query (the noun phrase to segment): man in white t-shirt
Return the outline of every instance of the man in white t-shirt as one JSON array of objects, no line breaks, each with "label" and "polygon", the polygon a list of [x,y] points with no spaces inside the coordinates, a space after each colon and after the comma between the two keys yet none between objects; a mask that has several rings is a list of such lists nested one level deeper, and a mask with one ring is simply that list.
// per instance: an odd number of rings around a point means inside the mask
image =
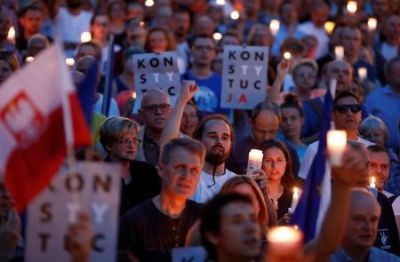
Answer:
[{"label": "man in white t-shirt", "polygon": [[231,150],[233,139],[233,129],[224,115],[211,115],[204,118],[198,127],[195,137],[205,145],[206,149],[206,157],[204,165],[196,191],[191,199],[201,203],[205,203],[216,194],[218,193],[225,182],[230,178],[236,176],[236,174],[226,169],[225,163],[229,156]]},{"label": "man in white t-shirt", "polygon": [[53,21],[52,28],[53,33],[53,37],[57,38],[57,33],[60,33],[63,42],[69,44],[77,44],[80,42],[81,32],[90,32],[90,21],[92,17],[92,13],[84,10],[83,7],[84,0],[66,0],[66,7],[59,7],[58,0],[51,1],[50,12]]}]

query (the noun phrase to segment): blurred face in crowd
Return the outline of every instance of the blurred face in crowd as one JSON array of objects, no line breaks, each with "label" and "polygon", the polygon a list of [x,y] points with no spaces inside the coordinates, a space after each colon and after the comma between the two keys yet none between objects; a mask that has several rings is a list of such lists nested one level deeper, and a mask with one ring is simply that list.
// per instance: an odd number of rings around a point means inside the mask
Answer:
[{"label": "blurred face in crowd", "polygon": [[263,4],[267,10],[276,10],[281,6],[282,2],[282,0],[263,0]]},{"label": "blurred face in crowd", "polygon": [[244,1],[246,13],[249,16],[256,16],[260,9],[261,5],[260,0],[246,0],[248,1]]},{"label": "blurred face in crowd", "polygon": [[66,3],[68,7],[73,8],[78,8],[82,6],[83,4],[83,0],[66,0]]},{"label": "blurred face in crowd", "polygon": [[295,71],[293,75],[294,82],[297,89],[304,92],[305,91],[309,92],[315,87],[317,80],[317,73],[315,69],[309,65],[300,65]]},{"label": "blurred face in crowd", "polygon": [[357,100],[351,96],[347,96],[349,97],[344,97],[338,100],[334,108],[333,117],[334,122],[336,128],[342,130],[351,131],[358,130],[361,120],[361,108]]},{"label": "blurred face in crowd", "polygon": [[20,22],[22,26],[24,29],[24,31],[30,34],[34,34],[39,32],[43,20],[41,11],[37,10],[27,10],[25,14],[20,20]]},{"label": "blurred face in crowd", "polygon": [[104,15],[98,15],[94,20],[93,24],[91,26],[92,36],[94,40],[100,40],[102,41],[106,39],[109,33],[110,29],[110,24],[108,16]]},{"label": "blurred face in crowd", "polygon": [[257,256],[260,252],[261,234],[260,226],[258,222],[256,213],[252,206],[248,203],[240,202],[235,202],[225,205],[220,211],[220,231],[216,234],[207,233],[207,237],[210,242],[215,245],[218,254],[227,258],[231,257],[239,261],[247,261]]},{"label": "blurred face in crowd", "polygon": [[358,58],[361,47],[362,41],[362,37],[361,33],[358,29],[354,28],[344,28],[341,34],[341,41],[344,48],[344,54],[346,58],[350,58],[351,59],[355,57]]},{"label": "blurred face in crowd", "polygon": [[281,8],[281,15],[282,23],[284,23],[286,25],[293,25],[297,23],[297,19],[298,17],[296,8],[294,4],[290,3],[285,3]]},{"label": "blurred face in crowd", "polygon": [[267,28],[263,26],[264,27],[259,27],[256,29],[252,38],[253,45],[258,46],[271,46],[273,41],[273,40],[272,36],[270,32]]},{"label": "blurred face in crowd", "polygon": [[121,20],[125,21],[126,16],[125,7],[123,3],[119,2],[115,2],[114,4],[113,2],[110,12],[110,18],[113,20]]},{"label": "blurred face in crowd", "polygon": [[397,62],[393,62],[389,68],[388,66],[387,76],[387,80],[390,85],[390,86],[395,92],[400,93],[400,61],[395,61]]},{"label": "blurred face in crowd", "polygon": [[143,120],[147,127],[158,131],[162,131],[165,126],[166,121],[171,111],[171,108],[168,96],[164,93],[158,90],[149,90],[143,97],[141,105],[140,114]]},{"label": "blurred face in crowd", "polygon": [[0,60],[0,84],[4,82],[13,72],[11,67],[9,63],[5,60]]},{"label": "blurred face in crowd", "polygon": [[197,109],[192,105],[190,104],[186,104],[183,114],[182,119],[181,127],[181,131],[185,134],[192,136],[199,122],[199,118],[197,113]]},{"label": "blurred face in crowd", "polygon": [[235,186],[232,191],[233,192],[239,193],[247,196],[250,197],[251,200],[253,205],[253,208],[257,216],[259,215],[260,211],[260,206],[259,201],[257,197],[256,193],[250,184],[246,183],[242,183]]},{"label": "blurred face in crowd", "polygon": [[221,47],[224,47],[226,45],[239,45],[240,43],[238,38],[231,35],[224,35],[223,39],[222,37],[220,44],[221,42]]},{"label": "blurred face in crowd", "polygon": [[388,39],[389,43],[396,44],[398,44],[398,41],[400,37],[400,16],[392,15],[390,16],[389,16],[385,22],[384,30],[384,34],[387,39]]},{"label": "blurred face in crowd", "polygon": [[188,32],[189,32],[190,26],[190,18],[189,13],[185,12],[177,12],[174,16],[174,30],[177,37],[185,37]]},{"label": "blurred face in crowd", "polygon": [[345,62],[340,60],[335,60],[337,61],[330,62],[327,66],[326,71],[324,77],[325,84],[328,86],[331,79],[336,79],[337,81],[337,92],[343,91],[340,89],[351,85],[352,81],[352,68],[349,64]]},{"label": "blurred face in crowd", "polygon": [[361,134],[363,138],[368,140],[380,146],[385,147],[386,136],[385,131],[384,129],[379,127],[374,127],[376,128],[372,128],[364,129]]},{"label": "blurred face in crowd", "polygon": [[376,178],[376,186],[379,190],[383,190],[383,187],[389,178],[390,168],[390,160],[387,153],[385,152],[373,152],[367,149],[368,167],[368,172],[370,177],[373,176]]},{"label": "blurred face in crowd", "polygon": [[159,53],[167,51],[168,45],[168,41],[167,37],[163,31],[154,31],[152,32],[151,32],[148,39],[149,39],[149,46],[151,51],[155,53]]},{"label": "blurred face in crowd", "polygon": [[158,168],[159,173],[162,179],[162,185],[163,189],[166,193],[175,197],[180,198],[185,200],[192,196],[196,189],[202,169],[203,165],[203,160],[200,155],[196,154],[185,149],[181,147],[178,147],[170,153],[168,164],[159,163]]},{"label": "blurred face in crowd", "polygon": [[199,17],[196,21],[193,28],[193,32],[198,35],[203,35],[212,36],[215,30],[215,25],[213,21],[209,17],[204,15],[204,16]]},{"label": "blurred face in crowd", "polygon": [[213,59],[215,58],[216,54],[216,49],[214,40],[210,38],[199,37],[201,38],[197,38],[193,44],[192,48],[192,52],[193,62],[195,65],[202,66],[210,66]]},{"label": "blurred face in crowd", "polygon": [[382,18],[389,13],[390,10],[390,6],[389,1],[391,0],[372,0],[372,7],[374,15],[374,16],[378,17],[382,17]]},{"label": "blurred face in crowd", "polygon": [[300,113],[298,109],[294,107],[286,107],[281,110],[281,116],[282,120],[281,125],[281,129],[284,135],[289,138],[299,138],[300,136],[302,125],[304,120]]},{"label": "blurred face in crowd", "polygon": [[139,3],[130,3],[129,5],[128,3],[127,10],[126,19],[129,20],[133,18],[137,18],[141,21],[144,16],[144,10],[143,6]]},{"label": "blurred face in crowd", "polygon": [[345,234],[343,241],[343,246],[345,249],[363,249],[372,247],[375,241],[377,235],[377,231],[380,214],[380,207],[376,200],[372,196],[359,193],[355,197],[353,191],[350,205],[349,216],[346,229]]},{"label": "blurred face in crowd", "polygon": [[275,147],[270,147],[272,148],[269,148],[264,151],[263,162],[262,168],[266,174],[269,181],[281,181],[281,180],[285,173],[286,169],[287,161],[283,151],[279,148]]},{"label": "blurred face in crowd", "polygon": [[0,40],[4,40],[7,39],[8,33],[11,26],[11,19],[9,14],[5,10],[1,10],[0,13]]},{"label": "blurred face in crowd", "polygon": [[37,38],[29,42],[29,44],[27,48],[27,54],[34,57],[35,56],[47,47],[47,42],[43,39]]},{"label": "blurred face in crowd", "polygon": [[254,120],[251,120],[251,129],[252,127],[253,140],[258,144],[266,140],[267,140],[271,139],[275,137],[278,131],[279,127],[279,119],[277,115],[273,112],[271,110],[263,109],[257,116]]},{"label": "blurred face in crowd", "polygon": [[114,143],[107,148],[108,149],[108,153],[113,159],[117,159],[123,161],[130,161],[135,160],[137,152],[137,146],[138,142],[137,137],[137,132],[134,130],[122,130],[122,131],[119,137],[115,143]]},{"label": "blurred face in crowd", "polygon": [[208,121],[205,125],[204,131],[201,138],[201,142],[205,145],[206,151],[206,161],[213,165],[219,165],[225,162],[228,158],[231,150],[232,138],[231,130],[229,125],[222,120],[218,119],[213,119]]},{"label": "blurred face in crowd", "polygon": [[327,20],[329,16],[329,7],[324,4],[319,4],[317,8],[316,6],[311,13],[311,19],[315,26],[320,27],[322,27]]}]

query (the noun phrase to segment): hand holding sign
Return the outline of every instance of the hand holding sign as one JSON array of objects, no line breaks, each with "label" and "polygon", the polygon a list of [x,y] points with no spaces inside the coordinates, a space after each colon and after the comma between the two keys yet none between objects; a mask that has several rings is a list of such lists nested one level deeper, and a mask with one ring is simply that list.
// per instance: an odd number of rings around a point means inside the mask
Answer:
[{"label": "hand holding sign", "polygon": [[91,241],[94,234],[91,226],[91,222],[89,214],[82,212],[78,215],[78,220],[76,224],[71,224],[68,229],[66,236],[65,248],[70,254],[73,262],[84,262],[89,261],[89,257],[91,250]]}]

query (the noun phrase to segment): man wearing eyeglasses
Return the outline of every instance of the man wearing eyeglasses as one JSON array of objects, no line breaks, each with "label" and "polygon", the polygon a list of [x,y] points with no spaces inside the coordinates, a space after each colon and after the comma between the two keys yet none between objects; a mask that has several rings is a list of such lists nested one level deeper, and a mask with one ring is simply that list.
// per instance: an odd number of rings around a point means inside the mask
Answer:
[{"label": "man wearing eyeglasses", "polygon": [[158,163],[160,151],[160,140],[162,132],[165,127],[166,122],[171,112],[171,108],[169,98],[164,92],[158,89],[151,89],[146,92],[143,97],[141,103],[141,108],[139,109],[139,113],[145,125],[139,131],[138,137],[141,142],[138,146],[138,153],[136,159],[154,165]]}]

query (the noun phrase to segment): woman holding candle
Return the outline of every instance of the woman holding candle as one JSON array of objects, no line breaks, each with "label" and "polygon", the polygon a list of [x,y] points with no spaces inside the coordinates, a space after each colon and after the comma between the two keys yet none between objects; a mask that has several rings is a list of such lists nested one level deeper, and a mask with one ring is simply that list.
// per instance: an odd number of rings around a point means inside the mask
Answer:
[{"label": "woman holding candle", "polygon": [[262,150],[264,155],[262,168],[267,176],[267,191],[270,198],[273,203],[278,215],[278,220],[288,213],[291,206],[293,195],[293,189],[296,185],[296,181],[292,173],[292,161],[288,150],[284,144],[277,140],[274,139],[263,142],[258,148]]}]

